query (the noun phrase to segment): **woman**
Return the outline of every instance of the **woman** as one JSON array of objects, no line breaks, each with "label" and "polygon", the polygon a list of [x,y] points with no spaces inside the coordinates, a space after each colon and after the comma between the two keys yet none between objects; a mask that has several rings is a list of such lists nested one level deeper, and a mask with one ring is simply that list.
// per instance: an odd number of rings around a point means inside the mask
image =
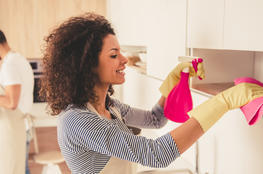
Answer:
[{"label": "woman", "polygon": [[[237,108],[258,97],[263,95],[263,88],[252,84],[242,84],[229,89],[219,94],[190,112],[189,115],[193,117],[176,129],[154,140],[135,135],[128,129],[127,125],[143,128],[159,128],[165,125],[167,121],[163,114],[163,109],[165,98],[173,86],[180,79],[179,75],[183,68],[188,67],[192,70],[191,64],[180,64],[170,73],[160,89],[163,95],[151,111],[146,111],[134,108],[122,103],[117,100],[110,97],[113,93],[112,85],[125,83],[125,75],[124,71],[127,60],[120,52],[120,47],[113,29],[108,21],[103,17],[92,13],[88,13],[81,16],[69,19],[53,31],[47,38],[47,46],[44,55],[44,62],[45,68],[44,77],[42,83],[41,95],[46,97],[51,109],[51,114],[55,115],[59,114],[58,131],[58,140],[60,147],[68,166],[73,173],[131,173],[131,169],[128,161],[139,163],[146,166],[155,167],[166,167],[186,150],[226,112],[230,109]],[[208,105],[212,110],[207,109]],[[192,75],[198,75],[193,72]]]}]

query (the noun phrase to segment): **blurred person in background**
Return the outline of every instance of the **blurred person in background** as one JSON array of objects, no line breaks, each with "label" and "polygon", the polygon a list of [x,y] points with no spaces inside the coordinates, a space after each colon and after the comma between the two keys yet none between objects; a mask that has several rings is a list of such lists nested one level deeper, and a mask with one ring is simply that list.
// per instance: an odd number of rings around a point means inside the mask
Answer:
[{"label": "blurred person in background", "polygon": [[33,102],[33,92],[34,80],[32,68],[26,58],[12,50],[9,45],[3,32],[0,29],[0,56],[1,60],[0,69],[0,83],[1,87],[0,104],[0,165],[0,174],[19,174],[24,173],[29,174],[28,162],[29,142],[30,142],[28,122],[27,123],[26,115],[31,109]]}]

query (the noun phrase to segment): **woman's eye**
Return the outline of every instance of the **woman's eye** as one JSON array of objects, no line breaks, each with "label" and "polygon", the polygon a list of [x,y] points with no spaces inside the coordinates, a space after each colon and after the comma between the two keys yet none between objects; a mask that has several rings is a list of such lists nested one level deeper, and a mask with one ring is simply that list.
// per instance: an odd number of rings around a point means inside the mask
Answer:
[{"label": "woman's eye", "polygon": [[118,55],[112,55],[109,57],[114,58],[118,57],[116,56]]}]

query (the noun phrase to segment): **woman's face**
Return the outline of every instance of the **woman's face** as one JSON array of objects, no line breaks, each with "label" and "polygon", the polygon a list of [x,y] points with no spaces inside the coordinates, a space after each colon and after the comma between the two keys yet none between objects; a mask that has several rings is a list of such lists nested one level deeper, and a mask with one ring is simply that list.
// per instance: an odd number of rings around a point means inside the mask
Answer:
[{"label": "woman's face", "polygon": [[120,52],[120,47],[117,39],[115,35],[109,34],[104,38],[101,52],[99,55],[99,62],[98,66],[95,70],[98,74],[100,80],[97,84],[105,85],[114,84],[120,84],[124,83],[125,79],[125,72],[124,74],[125,65],[128,61],[126,57],[123,56]]}]

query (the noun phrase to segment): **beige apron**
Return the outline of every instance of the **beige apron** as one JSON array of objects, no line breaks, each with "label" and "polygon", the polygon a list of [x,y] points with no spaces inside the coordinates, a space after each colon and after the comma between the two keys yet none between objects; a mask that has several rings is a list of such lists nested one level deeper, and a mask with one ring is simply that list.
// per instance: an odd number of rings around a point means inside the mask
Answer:
[{"label": "beige apron", "polygon": [[[0,107],[0,174],[20,174],[25,173],[25,169],[26,147],[26,133],[24,121],[24,115],[19,109],[13,110],[6,109],[2,107]],[[3,94],[3,90],[1,86],[0,89],[0,94]]]},{"label": "beige apron", "polygon": [[[120,159],[121,158],[111,157],[110,159],[104,168],[100,173],[101,174],[132,174],[136,173],[136,168],[137,164],[129,161]],[[88,109],[94,112],[100,116],[101,117],[105,119],[108,119],[99,115],[99,114],[93,106],[92,106],[89,102],[87,106],[88,108]],[[119,119],[122,120],[121,117],[120,112],[119,114],[118,110],[113,107],[111,107],[111,108]]]}]

